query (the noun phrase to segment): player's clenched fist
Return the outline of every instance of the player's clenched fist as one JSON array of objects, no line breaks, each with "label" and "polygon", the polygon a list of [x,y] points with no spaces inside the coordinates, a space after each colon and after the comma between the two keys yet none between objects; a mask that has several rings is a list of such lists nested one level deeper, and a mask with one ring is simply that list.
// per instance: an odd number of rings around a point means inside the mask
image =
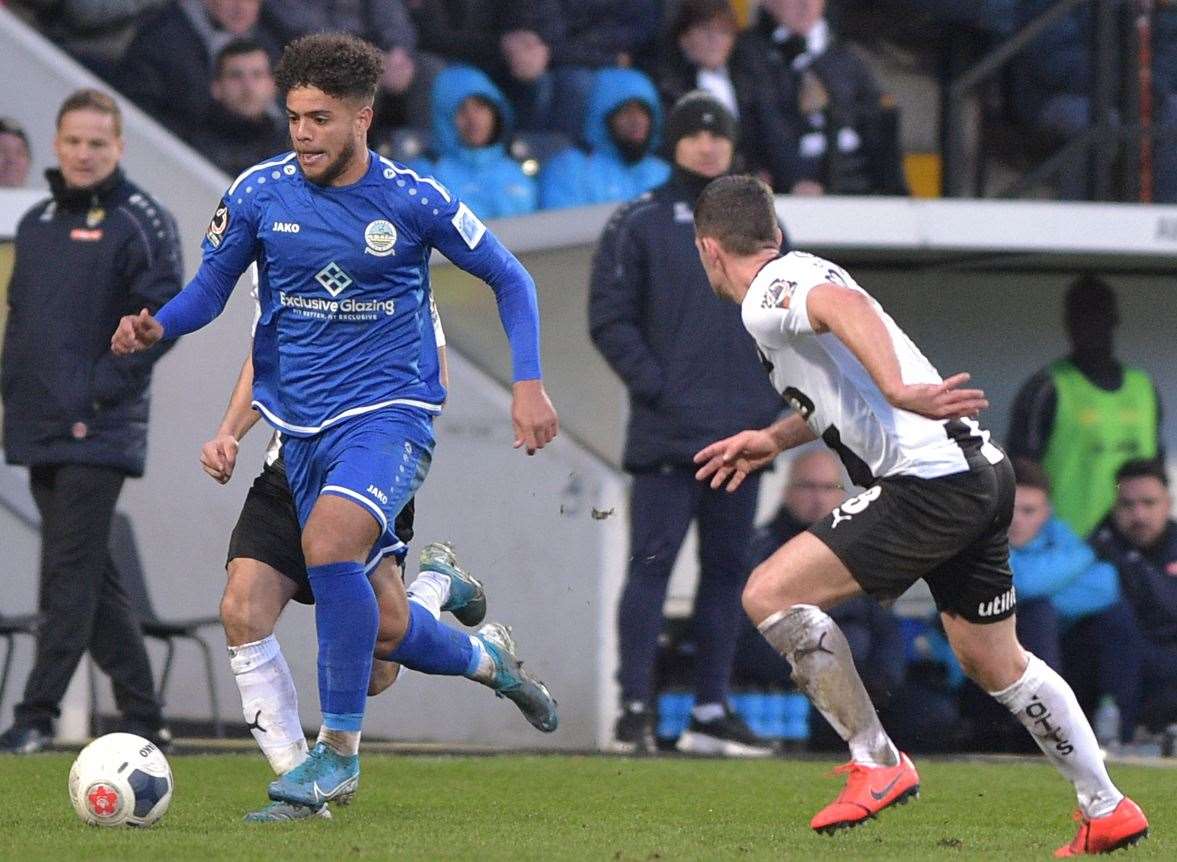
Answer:
[{"label": "player's clenched fist", "polygon": [[234,470],[239,444],[236,438],[228,434],[221,434],[203,445],[200,459],[202,467],[206,473],[220,484],[224,484],[230,480]]},{"label": "player's clenched fist", "polygon": [[142,309],[138,315],[127,315],[122,318],[111,340],[111,350],[117,355],[124,355],[145,350],[159,341],[163,335],[163,327],[146,309]]},{"label": "player's clenched fist", "polygon": [[533,455],[558,435],[559,427],[557,414],[540,380],[525,380],[514,383],[511,414],[515,437],[513,448],[524,447],[529,455]]}]

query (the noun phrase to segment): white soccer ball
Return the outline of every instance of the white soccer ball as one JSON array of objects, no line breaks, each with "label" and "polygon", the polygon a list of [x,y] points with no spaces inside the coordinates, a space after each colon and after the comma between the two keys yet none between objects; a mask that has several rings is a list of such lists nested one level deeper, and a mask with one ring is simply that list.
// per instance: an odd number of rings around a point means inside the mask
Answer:
[{"label": "white soccer ball", "polygon": [[139,736],[126,733],[112,733],[94,740],[80,752],[69,773],[69,794],[77,815],[88,825],[147,827],[159,820],[169,808],[174,785],[170,767],[165,757],[155,744]]}]

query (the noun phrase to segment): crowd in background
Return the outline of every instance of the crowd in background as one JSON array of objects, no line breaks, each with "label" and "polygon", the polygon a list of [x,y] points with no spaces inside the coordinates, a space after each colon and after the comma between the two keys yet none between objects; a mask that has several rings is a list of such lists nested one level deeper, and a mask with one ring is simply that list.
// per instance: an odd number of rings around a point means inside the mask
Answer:
[{"label": "crowd in background", "polygon": [[[750,170],[786,194],[906,194],[897,110],[859,49],[839,36],[837,21],[855,3],[818,0],[763,0],[745,27],[728,0],[344,0],[293,3],[256,0],[127,0],[120,2],[22,0],[8,5],[28,13],[55,41],[230,175],[289,146],[272,68],[285,42],[308,33],[334,28],[362,34],[386,54],[370,145],[446,183],[483,218],[632,199],[646,192],[676,221],[679,200],[692,203],[709,154],[675,147],[702,132],[728,143],[721,170]],[[1018,492],[1010,534],[1020,637],[1030,650],[1069,678],[1107,745],[1177,744],[1177,534],[1160,443],[1161,409],[1152,379],[1115,358],[1112,333],[1118,321],[1115,297],[1098,279],[1085,277],[1068,292],[1065,321],[1073,351],[1029,379],[1018,398],[1006,442],[1016,464]],[[864,597],[836,610],[868,686],[904,748],[1009,747],[1023,738],[1018,728],[965,680],[935,620],[906,622]],[[1026,128],[1064,140],[1091,124],[1090,10],[1083,5],[1033,42],[1009,75],[1010,115]],[[804,455],[793,464],[782,507],[756,536],[757,560],[831,510],[846,497],[839,467],[830,455]],[[1177,200],[1177,144],[1163,132],[1177,126],[1177,9],[1162,4],[1153,21],[1157,200]],[[1047,7],[1047,0],[895,0],[882,4],[943,25],[966,26],[1000,40]],[[593,339],[624,379],[627,349],[629,294],[597,285]],[[632,640],[643,642],[632,702],[652,698],[654,647],[671,559],[660,560]],[[787,687],[789,667],[748,629],[734,658],[737,682]],[[24,185],[31,161],[27,133],[16,120],[0,119],[0,186]],[[658,224],[634,227],[625,242],[647,229],[651,255],[676,239]],[[708,94],[675,125],[671,108],[697,89]],[[649,526],[680,534],[702,503],[683,504],[682,523]],[[648,741],[654,720],[637,708],[634,737]],[[717,710],[726,696],[726,677],[710,686]],[[638,474],[650,466],[630,451],[626,468]],[[630,393],[641,389],[640,363],[631,365]],[[671,478],[658,458],[659,500]],[[652,383],[647,401],[668,406]],[[681,237],[689,259],[692,230]],[[1063,182],[1061,196],[1081,193]]]},{"label": "crowd in background", "polygon": [[[921,39],[949,28],[972,33],[981,46],[1010,34],[1048,6],[1048,0],[887,0],[880,4],[827,0],[510,0],[121,0],[8,0],[9,7],[32,20],[59,45],[232,175],[283,148],[286,129],[271,71],[286,41],[326,28],[359,33],[385,52],[385,66],[370,143],[383,154],[427,169],[456,187],[483,218],[632,198],[665,180],[670,156],[662,145],[662,119],[677,97],[698,87],[712,93],[740,123],[735,168],[757,173],[782,194],[906,194],[896,101],[881,86],[863,49],[840,35],[870,8],[880,36],[864,46],[877,51],[883,39]],[[1062,141],[1091,125],[1092,12],[1083,4],[1037,38],[1010,68],[1006,83],[1009,118],[1040,141]],[[1177,9],[1162,3],[1155,14],[1153,63],[1156,200],[1177,200],[1177,142],[1165,133],[1177,125]],[[1057,189],[1063,197],[1081,197],[1085,171],[1066,171]],[[1130,74],[1127,52],[1118,72]]]}]

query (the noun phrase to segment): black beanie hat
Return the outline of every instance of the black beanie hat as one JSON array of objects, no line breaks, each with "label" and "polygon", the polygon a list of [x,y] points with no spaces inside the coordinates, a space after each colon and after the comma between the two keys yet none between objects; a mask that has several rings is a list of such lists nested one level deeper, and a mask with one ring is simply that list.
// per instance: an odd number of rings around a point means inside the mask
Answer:
[{"label": "black beanie hat", "polygon": [[672,155],[679,139],[703,130],[708,130],[735,143],[738,135],[736,120],[728,109],[716,98],[705,90],[694,90],[681,97],[674,105],[667,119],[664,130],[666,145]]}]

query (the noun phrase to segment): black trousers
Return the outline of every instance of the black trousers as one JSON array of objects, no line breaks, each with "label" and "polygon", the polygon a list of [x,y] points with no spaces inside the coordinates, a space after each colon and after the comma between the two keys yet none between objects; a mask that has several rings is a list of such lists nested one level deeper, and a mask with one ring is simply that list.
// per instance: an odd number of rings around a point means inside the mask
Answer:
[{"label": "black trousers", "polygon": [[673,566],[692,520],[698,522],[700,573],[694,604],[693,628],[696,645],[696,703],[726,702],[743,611],[739,600],[750,571],[750,552],[760,475],[750,476],[734,494],[712,489],[694,478],[694,467],[676,467],[634,476],[631,500],[631,554],[627,580],[619,606],[620,681],[623,701],[652,703],[659,634],[663,626],[663,606]]},{"label": "black trousers", "polygon": [[155,728],[161,723],[161,711],[138,617],[132,610],[109,552],[111,522],[125,474],[111,468],[69,464],[36,466],[31,469],[31,489],[41,517],[41,571],[39,608],[45,619],[38,641],[35,661],[25,686],[24,698],[15,711],[17,723],[47,725],[60,714],[59,704],[82,656],[88,650],[101,669],[111,677],[118,708],[128,720]]}]

